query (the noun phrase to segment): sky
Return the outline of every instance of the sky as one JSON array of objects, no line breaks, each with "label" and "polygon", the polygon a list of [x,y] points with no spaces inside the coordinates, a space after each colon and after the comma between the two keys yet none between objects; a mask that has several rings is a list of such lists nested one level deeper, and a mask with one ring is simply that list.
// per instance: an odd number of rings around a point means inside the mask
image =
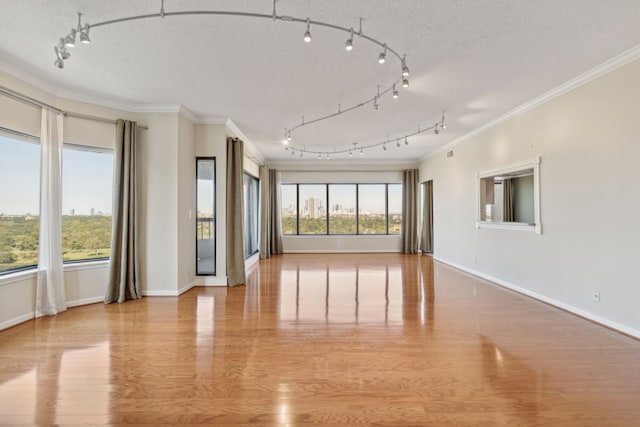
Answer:
[{"label": "sky", "polygon": [[[88,215],[93,207],[95,213],[112,214],[112,197],[113,153],[81,151],[65,148],[63,152],[63,190],[62,213],[67,216],[73,208],[76,215]],[[15,139],[0,135],[0,213],[7,215],[23,215],[28,214],[37,215],[39,211],[39,170],[40,166],[39,153],[40,148],[38,144]]]}]

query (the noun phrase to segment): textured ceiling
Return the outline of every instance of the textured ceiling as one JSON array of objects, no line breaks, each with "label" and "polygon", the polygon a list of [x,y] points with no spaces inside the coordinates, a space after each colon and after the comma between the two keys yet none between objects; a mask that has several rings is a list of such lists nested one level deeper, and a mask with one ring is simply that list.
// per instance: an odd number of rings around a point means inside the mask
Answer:
[{"label": "textured ceiling", "polygon": [[[182,105],[204,121],[230,117],[268,160],[292,159],[281,143],[284,129],[327,114],[374,97],[378,85],[385,89],[399,77],[400,63],[393,57],[381,66],[376,60],[381,48],[355,36],[353,52],[344,51],[345,33],[311,25],[312,43],[303,43],[304,24],[242,17],[204,16],[182,16],[123,23],[91,29],[92,45],[76,47],[62,71],[54,67],[53,45],[76,24],[76,12],[82,11],[86,22],[92,23],[139,14],[158,13],[160,0],[116,0],[104,1],[74,0],[0,0],[0,58],[13,69],[43,80],[60,95],[132,107]],[[431,133],[412,138],[408,147],[366,150],[365,156],[354,156],[353,161],[389,160],[411,161],[479,127],[519,105],[640,44],[640,2],[636,0],[392,0],[278,0],[278,14],[358,28],[358,18],[363,18],[363,32],[405,55],[411,72],[409,89],[400,89],[400,98],[382,97],[378,111],[369,105],[325,121],[303,127],[294,133],[294,144],[313,150],[331,151],[345,149],[355,142],[364,145],[397,138],[438,121],[444,108],[447,112],[447,130],[439,135]],[[223,10],[271,14],[272,0],[165,0],[165,10]]]}]

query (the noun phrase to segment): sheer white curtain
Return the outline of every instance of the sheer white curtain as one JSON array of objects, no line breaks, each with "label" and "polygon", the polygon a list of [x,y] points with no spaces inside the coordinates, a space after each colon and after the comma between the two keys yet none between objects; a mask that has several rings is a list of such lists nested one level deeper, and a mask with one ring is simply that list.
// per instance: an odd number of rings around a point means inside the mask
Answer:
[{"label": "sheer white curtain", "polygon": [[66,301],[62,255],[62,161],[63,139],[63,115],[43,109],[41,121],[40,163],[40,222],[38,268],[36,294],[36,317],[47,315],[54,315],[67,309]]}]

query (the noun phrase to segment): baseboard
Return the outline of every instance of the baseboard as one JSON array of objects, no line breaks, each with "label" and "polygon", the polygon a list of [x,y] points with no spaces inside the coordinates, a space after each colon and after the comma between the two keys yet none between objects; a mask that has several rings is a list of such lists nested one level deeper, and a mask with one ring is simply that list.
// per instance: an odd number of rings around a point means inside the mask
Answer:
[{"label": "baseboard", "polygon": [[178,296],[178,291],[176,290],[143,290],[142,293],[143,296]]},{"label": "baseboard", "polygon": [[468,273],[472,275],[489,281],[503,287],[514,291],[569,312],[589,320],[640,340],[640,331],[599,316],[593,314],[584,310],[561,302],[521,287],[506,281],[480,272],[436,256],[433,256],[434,260],[450,266],[458,270]]},{"label": "baseboard", "polygon": [[103,295],[101,296],[97,296],[78,300],[70,301],[67,302],[67,308],[85,305],[92,304],[100,302],[104,302],[105,296]]},{"label": "baseboard", "polygon": [[178,289],[178,295],[180,295],[186,292],[195,286],[193,281]]},{"label": "baseboard", "polygon": [[0,331],[30,320],[31,320],[35,318],[35,312],[30,312],[20,316],[19,316],[15,318],[7,320],[1,323],[0,324]]},{"label": "baseboard", "polygon": [[221,286],[226,287],[228,283],[226,276],[217,277],[219,276],[197,276],[194,280],[194,286],[206,286],[204,287],[213,286]]}]

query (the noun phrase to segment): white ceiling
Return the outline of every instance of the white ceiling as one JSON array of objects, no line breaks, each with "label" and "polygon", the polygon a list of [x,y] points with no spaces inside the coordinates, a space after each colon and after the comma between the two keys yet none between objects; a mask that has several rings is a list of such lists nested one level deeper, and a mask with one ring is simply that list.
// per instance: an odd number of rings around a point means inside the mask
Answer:
[{"label": "white ceiling", "polygon": [[[132,108],[182,105],[204,121],[229,117],[268,160],[293,159],[281,144],[284,130],[299,124],[303,115],[307,121],[372,98],[378,85],[385,89],[400,76],[400,63],[394,57],[382,65],[376,64],[380,47],[355,36],[353,52],[344,51],[345,33],[312,26],[312,43],[302,42],[305,24],[241,17],[185,16],[129,22],[91,29],[92,45],[75,47],[63,70],[55,69],[53,46],[76,25],[76,12],[81,11],[89,24],[127,16],[160,12],[160,0],[54,0],[0,0],[0,56],[5,68],[45,81],[58,95]],[[363,32],[405,55],[411,72],[409,89],[401,89],[398,101],[384,95],[377,111],[369,105],[295,131],[293,143],[311,150],[342,150],[355,142],[365,145],[399,137],[440,120],[442,108],[447,112],[447,130],[439,135],[430,133],[409,139],[409,146],[384,151],[379,147],[365,151],[365,156],[354,156],[353,161],[413,161],[547,91],[640,44],[640,0],[306,0],[278,0],[278,14],[357,28],[358,18],[363,17]],[[272,0],[165,0],[165,10],[224,10],[271,14]]]}]

